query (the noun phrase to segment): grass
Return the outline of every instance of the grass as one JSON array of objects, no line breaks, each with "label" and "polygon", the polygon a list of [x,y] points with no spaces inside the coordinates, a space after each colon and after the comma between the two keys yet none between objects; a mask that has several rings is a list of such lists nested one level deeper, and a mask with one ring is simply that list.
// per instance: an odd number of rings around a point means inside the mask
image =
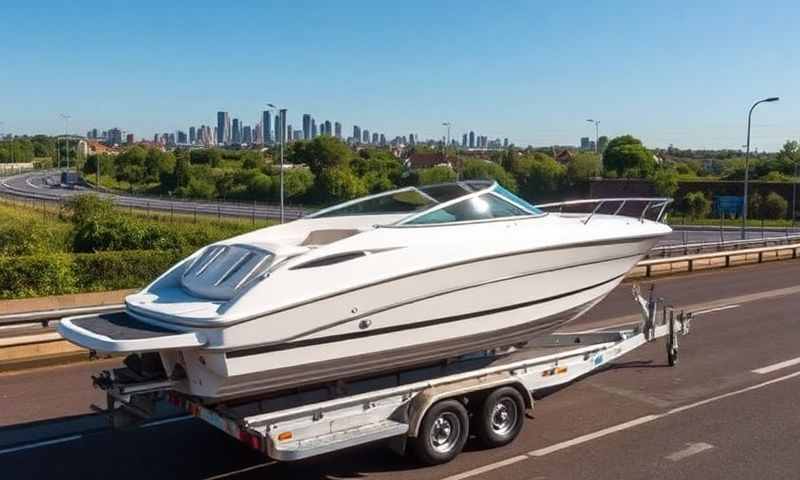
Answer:
[{"label": "grass", "polygon": [[[727,218],[721,221],[721,218],[711,218],[707,217],[701,218],[691,218],[686,216],[676,215],[668,215],[667,223],[672,226],[689,225],[705,225],[717,227],[721,225],[728,227],[740,227],[743,221],[739,218],[733,219]],[[793,226],[791,219],[758,219],[748,218],[747,227],[752,228],[759,228],[763,227],[776,228],[790,228],[794,226],[800,226],[796,221]]]}]

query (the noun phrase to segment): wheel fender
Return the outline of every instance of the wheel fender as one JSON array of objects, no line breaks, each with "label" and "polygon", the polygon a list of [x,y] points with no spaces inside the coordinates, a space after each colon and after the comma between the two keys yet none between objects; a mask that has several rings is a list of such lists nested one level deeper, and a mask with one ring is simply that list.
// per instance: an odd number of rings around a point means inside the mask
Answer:
[{"label": "wheel fender", "polygon": [[487,390],[492,390],[505,386],[511,386],[517,389],[522,395],[525,402],[525,406],[529,409],[533,407],[533,399],[531,394],[517,378],[511,377],[507,374],[495,374],[473,379],[468,379],[448,384],[433,386],[423,391],[413,399],[409,409],[408,418],[409,431],[407,435],[413,438],[417,437],[421,425],[427,411],[436,403],[442,400],[471,394]]}]

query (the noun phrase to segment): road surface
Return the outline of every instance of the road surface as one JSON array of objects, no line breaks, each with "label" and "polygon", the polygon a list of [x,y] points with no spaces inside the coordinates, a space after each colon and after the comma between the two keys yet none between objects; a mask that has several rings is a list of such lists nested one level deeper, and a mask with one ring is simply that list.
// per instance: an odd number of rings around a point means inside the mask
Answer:
[{"label": "road surface", "polygon": [[[280,218],[280,206],[250,203],[172,200],[163,198],[103,193],[99,194],[114,201],[118,206],[147,210],[154,210],[187,214],[193,214],[264,219],[265,218]],[[35,171],[0,179],[0,193],[31,199],[51,201],[61,201],[78,194],[97,191],[83,186],[65,187],[60,184],[60,173],[56,171]],[[304,209],[288,206],[285,210],[285,218],[289,220],[298,218],[304,214]]]},{"label": "road surface", "polygon": [[[797,400],[800,387],[800,324],[796,313],[800,308],[800,259],[729,269],[657,280],[657,293],[675,304],[699,312],[690,335],[682,339],[680,364],[674,368],[667,368],[663,341],[643,347],[605,369],[539,399],[518,440],[505,447],[483,451],[472,441],[454,462],[424,469],[376,444],[291,464],[267,463],[261,456],[199,420],[182,418],[127,431],[109,432],[98,417],[89,414],[88,403],[104,401],[90,386],[89,375],[117,361],[105,361],[0,376],[0,471],[5,479],[30,478],[88,478],[141,479],[178,478],[283,479],[350,478],[420,480],[507,479],[511,480],[554,479],[724,478],[728,479],[797,478],[800,465],[797,440],[800,429]],[[637,314],[626,283],[569,329],[580,330],[620,323]]]}]

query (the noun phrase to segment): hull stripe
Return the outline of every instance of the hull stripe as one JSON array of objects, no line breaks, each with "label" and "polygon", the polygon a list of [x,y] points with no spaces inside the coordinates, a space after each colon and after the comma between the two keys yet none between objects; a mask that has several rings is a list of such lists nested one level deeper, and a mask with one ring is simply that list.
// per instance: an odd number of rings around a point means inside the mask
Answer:
[{"label": "hull stripe", "polygon": [[485,316],[523,308],[564,298],[614,282],[625,275],[621,274],[605,281],[579,289],[545,298],[469,313],[438,318],[410,324],[383,328],[370,331],[355,332],[314,339],[264,346],[226,352],[226,358],[234,358],[258,354],[337,342],[359,338],[385,334],[408,330],[414,330],[463,320],[481,316]]}]

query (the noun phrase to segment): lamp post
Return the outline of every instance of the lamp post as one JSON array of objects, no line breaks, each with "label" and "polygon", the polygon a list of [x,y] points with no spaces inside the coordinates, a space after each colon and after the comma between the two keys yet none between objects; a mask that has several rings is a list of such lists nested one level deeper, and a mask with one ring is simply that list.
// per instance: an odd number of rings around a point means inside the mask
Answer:
[{"label": "lamp post", "polygon": [[751,132],[751,119],[753,111],[759,104],[767,102],[774,102],[779,100],[779,97],[770,97],[755,102],[751,107],[748,114],[747,133],[745,164],[744,189],[742,212],[742,221],[741,238],[742,240],[746,239],[746,228],[748,208],[748,193],[749,171],[750,140]]},{"label": "lamp post", "polygon": [[67,114],[60,114],[61,118],[65,120],[65,153],[66,169],[69,169],[69,154],[68,147],[69,149],[68,128],[68,122],[71,117]]},{"label": "lamp post", "polygon": [[286,109],[280,109],[271,102],[266,105],[270,108],[278,110],[279,114],[279,121],[280,123],[279,128],[280,162],[280,170],[279,174],[280,182],[280,222],[284,224],[285,218],[284,195],[284,153],[285,133]]},{"label": "lamp post", "polygon": [[447,158],[450,141],[450,133],[451,123],[449,122],[443,122],[442,125],[446,127],[447,131],[446,141],[444,151],[444,158],[446,164],[447,162]]},{"label": "lamp post", "polygon": [[600,121],[598,120],[591,119],[587,119],[587,122],[592,123],[594,124],[596,132],[595,147],[595,153],[598,153],[599,149],[599,125]]},{"label": "lamp post", "polygon": [[796,160],[794,167],[793,189],[792,206],[792,220],[791,225],[793,229],[794,227],[796,216],[796,204],[797,194],[798,166],[800,165]]}]

